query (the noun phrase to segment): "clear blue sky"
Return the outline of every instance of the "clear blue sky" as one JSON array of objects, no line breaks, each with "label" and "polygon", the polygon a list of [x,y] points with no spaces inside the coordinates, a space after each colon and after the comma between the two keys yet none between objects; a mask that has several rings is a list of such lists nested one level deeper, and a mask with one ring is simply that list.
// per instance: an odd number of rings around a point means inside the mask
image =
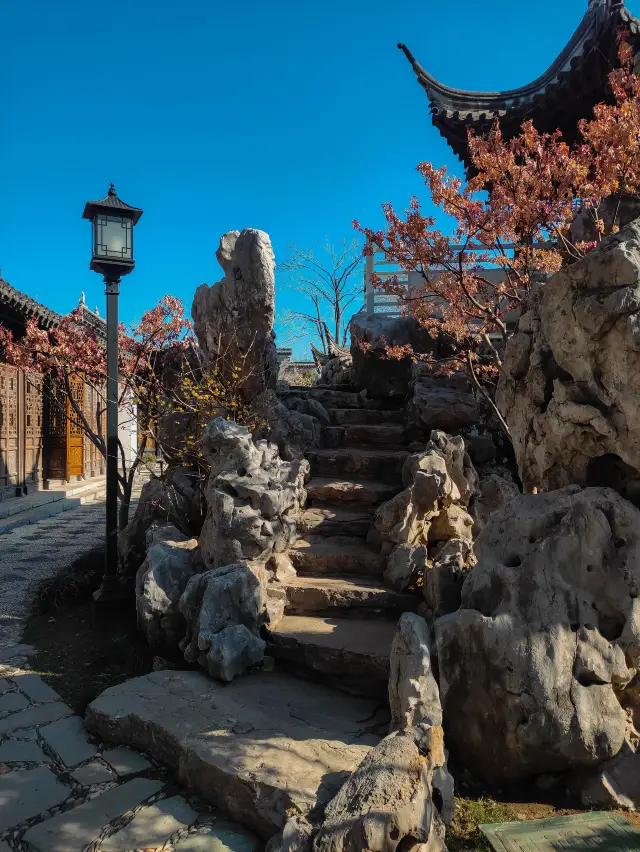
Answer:
[{"label": "clear blue sky", "polygon": [[[90,306],[105,304],[100,278],[88,270],[90,225],[80,218],[85,200],[103,197],[111,180],[124,200],[146,211],[136,230],[136,270],[124,283],[120,306],[123,319],[130,322],[167,292],[180,296],[189,308],[196,286],[222,277],[214,256],[220,234],[233,228],[257,227],[270,233],[277,258],[283,258],[290,243],[309,247],[326,235],[333,240],[352,235],[351,220],[379,225],[381,202],[391,200],[402,206],[422,185],[414,166],[422,160],[456,166],[448,148],[430,122],[426,97],[396,43],[404,40],[422,64],[442,81],[457,87],[496,90],[528,83],[551,63],[578,25],[588,0],[538,0],[534,3],[415,0],[323,0],[319,2],[246,0],[236,3],[219,0],[107,0],[0,0],[1,65],[0,70],[0,268],[9,282],[58,311],[70,311],[84,289]],[[293,306],[291,293],[279,291],[278,311]],[[631,10],[640,14],[640,0],[628,0]]]}]

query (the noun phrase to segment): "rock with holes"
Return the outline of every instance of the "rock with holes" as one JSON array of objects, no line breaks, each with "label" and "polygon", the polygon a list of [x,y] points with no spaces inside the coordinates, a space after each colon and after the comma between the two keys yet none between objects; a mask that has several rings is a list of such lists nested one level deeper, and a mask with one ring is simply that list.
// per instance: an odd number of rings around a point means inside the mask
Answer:
[{"label": "rock with holes", "polygon": [[186,635],[180,644],[187,662],[198,662],[211,676],[227,682],[263,660],[265,644],[259,634],[260,627],[266,622],[266,579],[260,568],[243,563],[238,563],[193,576],[189,581],[179,603],[180,611],[187,624]]},{"label": "rock with holes", "polygon": [[469,381],[466,377],[455,375],[449,378],[425,375],[423,371],[419,371],[414,369],[414,377],[411,390],[412,395],[407,407],[408,422],[427,435],[433,430],[441,430],[455,434],[478,423],[481,418],[480,408],[471,389]]},{"label": "rock with holes", "polygon": [[118,535],[119,572],[128,576],[133,576],[145,559],[147,548],[147,533],[150,528],[173,525],[183,534],[190,537],[199,535],[203,524],[204,514],[198,477],[191,471],[184,467],[170,467],[162,478],[154,477],[144,484],[133,516],[126,527]]},{"label": "rock with holes", "polygon": [[181,597],[189,581],[197,570],[196,553],[197,539],[190,539],[180,533],[175,527],[169,526],[152,531],[151,542],[145,561],[137,572],[136,581],[136,607],[139,628],[151,646],[177,646],[185,632],[185,623],[178,606]]},{"label": "rock with holes", "polygon": [[619,754],[611,760],[606,762],[584,777],[584,772],[574,780],[574,787],[579,794],[583,806],[591,808],[622,808],[632,810],[640,809],[640,753],[634,750],[626,743]]},{"label": "rock with holes", "polygon": [[211,287],[203,283],[196,291],[192,308],[192,314],[196,336],[207,361],[231,381],[238,381],[245,399],[249,401],[269,387],[275,387],[277,373],[274,328],[275,306],[275,260],[269,236],[265,232],[254,229],[245,229],[241,232],[232,230],[222,236],[216,256],[225,276]]},{"label": "rock with holes", "polygon": [[309,463],[303,459],[287,462],[281,459],[276,445],[263,440],[254,441],[247,428],[221,419],[215,419],[205,430],[203,445],[211,466],[211,472],[206,488],[207,512],[199,542],[204,565],[208,569],[224,566],[239,560],[266,560],[272,552],[284,552],[295,538],[295,518],[306,499],[304,484],[309,472]]},{"label": "rock with holes", "polygon": [[402,474],[405,490],[377,509],[374,525],[379,537],[392,545],[407,545],[411,547],[436,544],[453,538],[472,540],[473,519],[466,509],[477,489],[478,477],[465,450],[464,440],[460,437],[451,437],[442,432],[434,431],[424,451],[410,456],[404,464]]},{"label": "rock with holes", "polygon": [[640,409],[637,403],[640,385],[640,220],[636,220],[618,233],[606,239],[586,257],[559,272],[534,293],[530,310],[521,318],[518,330],[507,345],[496,401],[509,426],[525,490],[560,488],[569,484],[611,486],[635,502],[640,496]]},{"label": "rock with holes", "polygon": [[477,564],[464,583],[460,610],[438,620],[435,625],[440,687],[448,745],[475,774],[501,786],[531,776],[597,765],[619,753],[629,729],[629,719],[621,703],[626,688],[631,684],[640,658],[640,512],[611,489],[570,487],[555,492],[522,496],[492,515],[475,544]]},{"label": "rock with holes", "polygon": [[506,470],[499,473],[494,471],[480,480],[478,490],[470,506],[470,513],[474,520],[473,536],[478,535],[486,524],[491,514],[506,505],[512,500],[520,496],[520,490]]},{"label": "rock with holes", "polygon": [[313,852],[351,852],[355,850],[369,850],[373,852],[392,852],[396,850],[419,849],[423,852],[444,852],[446,848],[444,840],[445,825],[434,802],[433,781],[436,765],[442,761],[441,742],[433,752],[429,748],[429,739],[415,728],[389,735],[368,754],[326,809],[322,826],[314,839]]}]

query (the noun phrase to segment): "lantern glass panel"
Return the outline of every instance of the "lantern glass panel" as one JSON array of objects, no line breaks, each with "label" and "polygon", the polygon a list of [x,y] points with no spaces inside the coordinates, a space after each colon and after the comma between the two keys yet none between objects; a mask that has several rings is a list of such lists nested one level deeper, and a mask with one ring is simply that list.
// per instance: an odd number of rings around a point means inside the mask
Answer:
[{"label": "lantern glass panel", "polygon": [[132,222],[128,218],[109,216],[100,214],[95,217],[95,243],[94,254],[99,257],[110,258],[116,260],[132,260]]}]

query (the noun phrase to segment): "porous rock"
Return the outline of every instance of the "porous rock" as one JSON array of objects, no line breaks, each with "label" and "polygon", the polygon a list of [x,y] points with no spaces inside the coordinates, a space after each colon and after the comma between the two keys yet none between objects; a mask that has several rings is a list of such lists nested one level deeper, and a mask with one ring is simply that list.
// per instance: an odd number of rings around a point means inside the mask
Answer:
[{"label": "porous rock", "polygon": [[473,520],[466,509],[477,488],[477,475],[465,451],[463,439],[459,436],[452,438],[441,432],[433,431],[424,452],[412,455],[405,462],[402,473],[405,489],[388,502],[381,505],[376,512],[374,525],[382,539],[397,545],[416,546],[446,541],[452,538],[472,539]]},{"label": "porous rock", "polygon": [[393,852],[407,848],[418,848],[426,852],[439,852],[446,849],[444,841],[445,827],[432,798],[432,784],[434,764],[431,754],[420,749],[420,734],[412,729],[402,733],[396,732],[387,737],[368,754],[326,809],[323,824],[313,843],[313,852],[350,852],[354,850],[369,850],[373,852]]},{"label": "porous rock", "polygon": [[395,547],[390,553],[387,560],[387,566],[383,575],[385,584],[399,591],[403,591],[408,588],[423,574],[428,558],[428,551],[425,545],[414,546],[406,544],[402,544]]},{"label": "porous rock", "polygon": [[273,329],[275,313],[275,260],[269,236],[263,231],[245,228],[242,232],[231,231],[222,236],[216,256],[225,276],[211,287],[203,283],[196,291],[192,308],[195,333],[208,361],[231,379],[233,373],[237,373],[244,397],[248,401],[269,387],[276,387],[276,354]]},{"label": "porous rock", "polygon": [[582,259],[558,272],[534,293],[530,309],[521,319],[518,330],[508,342],[496,400],[509,426],[525,491],[535,487],[546,491],[572,484],[610,486],[634,501],[640,494],[640,409],[637,404],[640,382],[640,221],[636,221],[607,239]]},{"label": "porous rock", "polygon": [[431,616],[439,617],[455,611],[460,607],[463,584],[469,572],[475,564],[475,556],[472,543],[462,539],[452,539],[443,544],[431,562],[425,563],[423,574],[423,589],[425,601]]},{"label": "porous rock", "polygon": [[304,484],[309,474],[309,463],[303,459],[286,462],[280,458],[277,446],[264,440],[254,441],[247,428],[221,419],[215,419],[205,430],[203,446],[212,468],[205,492],[208,509],[199,542],[205,567],[210,568],[222,566],[244,559],[266,559],[273,552],[284,552],[295,538],[295,517],[306,500]]},{"label": "porous rock", "polygon": [[213,677],[228,681],[263,660],[265,644],[259,635],[259,629],[266,619],[266,583],[263,572],[258,568],[241,562],[193,576],[189,581],[178,605],[187,625],[187,632],[180,644],[187,662],[198,662]]},{"label": "porous rock", "polygon": [[419,367],[414,369],[411,385],[411,398],[407,406],[407,414],[408,422],[428,434],[433,430],[440,430],[455,434],[476,425],[481,418],[480,408],[466,378],[461,376],[441,377],[426,374]]},{"label": "porous rock", "polygon": [[479,489],[474,498],[470,507],[470,512],[474,519],[473,533],[476,537],[486,524],[491,514],[506,505],[512,500],[520,496],[521,492],[517,485],[503,473],[494,472],[480,479]]},{"label": "porous rock", "polygon": [[629,725],[619,697],[633,678],[640,656],[640,512],[610,489],[571,487],[554,492],[520,497],[492,515],[474,545],[478,562],[464,583],[460,610],[435,622],[440,688],[448,745],[475,774],[501,786],[531,776],[597,765],[620,752]]},{"label": "porous rock", "polygon": [[432,671],[430,654],[432,641],[428,625],[422,617],[413,613],[404,613],[400,618],[391,648],[389,690],[389,701],[391,712],[391,730],[402,730],[422,725],[441,726],[443,720],[438,686]]},{"label": "porous rock", "polygon": [[196,571],[197,565],[194,552],[197,546],[197,539],[190,539],[180,533],[175,527],[169,526],[153,531],[150,537],[151,543],[145,560],[136,575],[136,607],[139,627],[151,646],[177,646],[185,632],[185,621],[177,606],[190,578]]},{"label": "porous rock", "polygon": [[622,808],[632,810],[640,809],[640,753],[636,752],[626,743],[619,754],[611,760],[604,763],[591,773],[576,780],[576,786],[579,790],[582,804],[586,807]]}]

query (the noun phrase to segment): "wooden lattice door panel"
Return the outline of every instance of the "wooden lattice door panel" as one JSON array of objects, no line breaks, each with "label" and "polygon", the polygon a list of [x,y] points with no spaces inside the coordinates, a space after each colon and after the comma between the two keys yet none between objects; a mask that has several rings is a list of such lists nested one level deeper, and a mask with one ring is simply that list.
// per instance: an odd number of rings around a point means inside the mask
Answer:
[{"label": "wooden lattice door panel", "polygon": [[[84,432],[81,422],[75,413],[70,401],[67,400],[67,470],[66,479],[84,476]],[[73,377],[70,382],[72,397],[77,406],[84,412],[84,381]]]},{"label": "wooden lattice door panel", "polygon": [[19,372],[17,368],[6,365],[0,363],[0,491],[6,496],[14,496],[16,487],[19,483]]},{"label": "wooden lattice door panel", "polygon": [[46,478],[54,480],[64,480],[67,476],[67,452],[66,448],[67,436],[66,398],[57,381],[50,377],[45,382],[45,441],[47,462],[46,467]]},{"label": "wooden lattice door panel", "polygon": [[[84,410],[87,421],[94,434],[98,435],[98,409],[104,409],[104,399],[102,394],[89,384],[85,384],[84,395]],[[92,477],[103,475],[105,471],[104,457],[87,435],[84,436],[84,462],[85,476]],[[102,433],[104,437],[106,427],[104,413],[101,415],[102,427]]]},{"label": "wooden lattice door panel", "polygon": [[23,476],[25,484],[35,486],[42,480],[43,458],[43,376],[32,373],[23,373],[24,401],[24,457]]}]

